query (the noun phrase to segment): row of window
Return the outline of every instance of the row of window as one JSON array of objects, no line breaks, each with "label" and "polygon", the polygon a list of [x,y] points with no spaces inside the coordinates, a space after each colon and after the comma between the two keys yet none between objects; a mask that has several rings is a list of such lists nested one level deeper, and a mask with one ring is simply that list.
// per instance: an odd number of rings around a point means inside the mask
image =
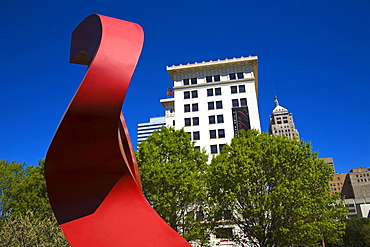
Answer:
[{"label": "row of window", "polygon": [[[223,129],[219,129],[217,130],[209,130],[209,137],[210,139],[225,138],[225,130]],[[199,131],[195,131],[193,132],[192,133],[192,139],[195,140],[200,140],[200,133]]]},{"label": "row of window", "polygon": [[225,144],[221,144],[217,145],[210,145],[210,150],[211,154],[216,154],[221,153],[222,150]]},{"label": "row of window", "polygon": [[[232,106],[233,108],[238,107],[243,107],[247,106],[247,100],[246,98],[242,98],[240,99],[232,99]],[[222,101],[212,101],[207,103],[208,105],[208,110],[221,109],[223,109],[223,106]],[[190,112],[195,112],[199,111],[199,108],[198,103],[193,103],[195,104],[185,104],[184,107],[184,111],[185,113]]]},{"label": "row of window", "polygon": [[[245,93],[246,92],[245,85],[240,85],[236,86],[230,86],[230,90],[231,94],[241,93]],[[221,88],[209,88],[211,89],[207,89],[207,96],[217,96],[222,95],[222,91]],[[184,91],[184,99],[197,98],[198,98],[198,91],[196,90],[192,90],[194,91]]]},{"label": "row of window", "polygon": [[[230,73],[228,76],[228,78],[229,80],[244,79],[244,74],[243,72],[240,72],[236,73]],[[211,76],[206,76],[206,81],[207,83],[218,82],[221,80],[221,76],[219,75],[215,75]],[[192,84],[193,85],[198,83],[198,78],[185,78],[187,79],[183,79],[183,85],[188,85]]]},{"label": "row of window", "polygon": [[332,186],[342,186],[344,184],[342,183],[336,183],[338,184],[334,183],[329,185]]},{"label": "row of window", "polygon": [[366,174],[356,174],[356,177],[363,177],[361,176],[366,177],[366,176],[369,177],[370,175],[368,173]]},{"label": "row of window", "polygon": [[365,182],[369,181],[370,183],[370,179],[365,179],[367,178],[363,179],[358,179],[357,182]]},{"label": "row of window", "polygon": [[[210,124],[216,124],[224,123],[224,119],[222,114],[220,115],[212,115],[208,117],[209,123]],[[184,120],[184,124],[186,127],[191,126],[198,126],[199,124],[199,117],[194,117],[192,118],[185,118]]]}]

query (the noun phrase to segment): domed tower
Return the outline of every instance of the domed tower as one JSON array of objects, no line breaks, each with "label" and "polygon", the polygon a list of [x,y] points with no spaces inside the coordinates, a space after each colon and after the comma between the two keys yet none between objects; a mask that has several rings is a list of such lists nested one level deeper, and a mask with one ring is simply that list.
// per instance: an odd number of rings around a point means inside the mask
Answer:
[{"label": "domed tower", "polygon": [[276,95],[274,98],[275,107],[270,116],[269,133],[271,135],[275,135],[286,136],[291,139],[292,139],[296,136],[299,140],[299,134],[295,126],[293,119],[292,113],[291,113],[285,108],[281,106],[280,106]]}]

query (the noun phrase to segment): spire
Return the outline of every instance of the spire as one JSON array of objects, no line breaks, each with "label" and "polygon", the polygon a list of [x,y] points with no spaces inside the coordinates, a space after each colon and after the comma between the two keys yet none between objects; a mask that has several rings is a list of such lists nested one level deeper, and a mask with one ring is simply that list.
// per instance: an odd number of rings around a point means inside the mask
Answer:
[{"label": "spire", "polygon": [[279,104],[277,96],[275,94],[274,99],[275,107],[279,106]]}]

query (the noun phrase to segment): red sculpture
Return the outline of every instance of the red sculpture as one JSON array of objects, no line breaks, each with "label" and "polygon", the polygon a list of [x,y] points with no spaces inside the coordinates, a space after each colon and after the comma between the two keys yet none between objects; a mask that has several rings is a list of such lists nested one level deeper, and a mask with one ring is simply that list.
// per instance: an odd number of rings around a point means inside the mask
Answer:
[{"label": "red sculpture", "polygon": [[72,63],[89,65],[87,73],[64,115],[48,151],[45,164],[45,174],[50,202],[58,222],[69,242],[73,246],[162,246],[191,246],[159,217],[143,196],[138,168],[121,109],[130,81],[142,49],[143,39],[143,29],[137,24],[100,15],[91,15],[81,22],[73,32],[70,57]]}]

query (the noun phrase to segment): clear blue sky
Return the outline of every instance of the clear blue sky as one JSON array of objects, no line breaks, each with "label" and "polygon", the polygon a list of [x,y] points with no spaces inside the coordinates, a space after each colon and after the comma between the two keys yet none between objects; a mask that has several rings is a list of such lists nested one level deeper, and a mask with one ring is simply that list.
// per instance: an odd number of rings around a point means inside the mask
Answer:
[{"label": "clear blue sky", "polygon": [[158,99],[166,98],[166,89],[173,85],[166,71],[166,66],[253,55],[259,56],[259,107],[262,130],[267,132],[269,116],[273,108],[274,84],[281,105],[293,112],[296,125],[303,140],[312,142],[314,150],[318,152],[320,157],[333,157],[337,172],[342,173],[358,167],[370,167],[370,98],[370,0],[297,1],[285,0],[268,0],[264,1],[234,0],[225,1],[209,0],[146,1],[142,0],[110,1],[83,0],[79,1],[61,0],[50,1],[0,0],[0,109],[1,113],[0,130],[0,159],[13,160],[35,166],[38,160],[44,157],[60,120],[86,70],[85,66],[69,64],[69,47],[71,32],[84,18],[93,13],[105,15],[138,23],[144,28],[145,36],[144,48],[123,108],[133,142],[136,147],[137,124],[148,121],[150,117],[160,116],[165,113]]}]

